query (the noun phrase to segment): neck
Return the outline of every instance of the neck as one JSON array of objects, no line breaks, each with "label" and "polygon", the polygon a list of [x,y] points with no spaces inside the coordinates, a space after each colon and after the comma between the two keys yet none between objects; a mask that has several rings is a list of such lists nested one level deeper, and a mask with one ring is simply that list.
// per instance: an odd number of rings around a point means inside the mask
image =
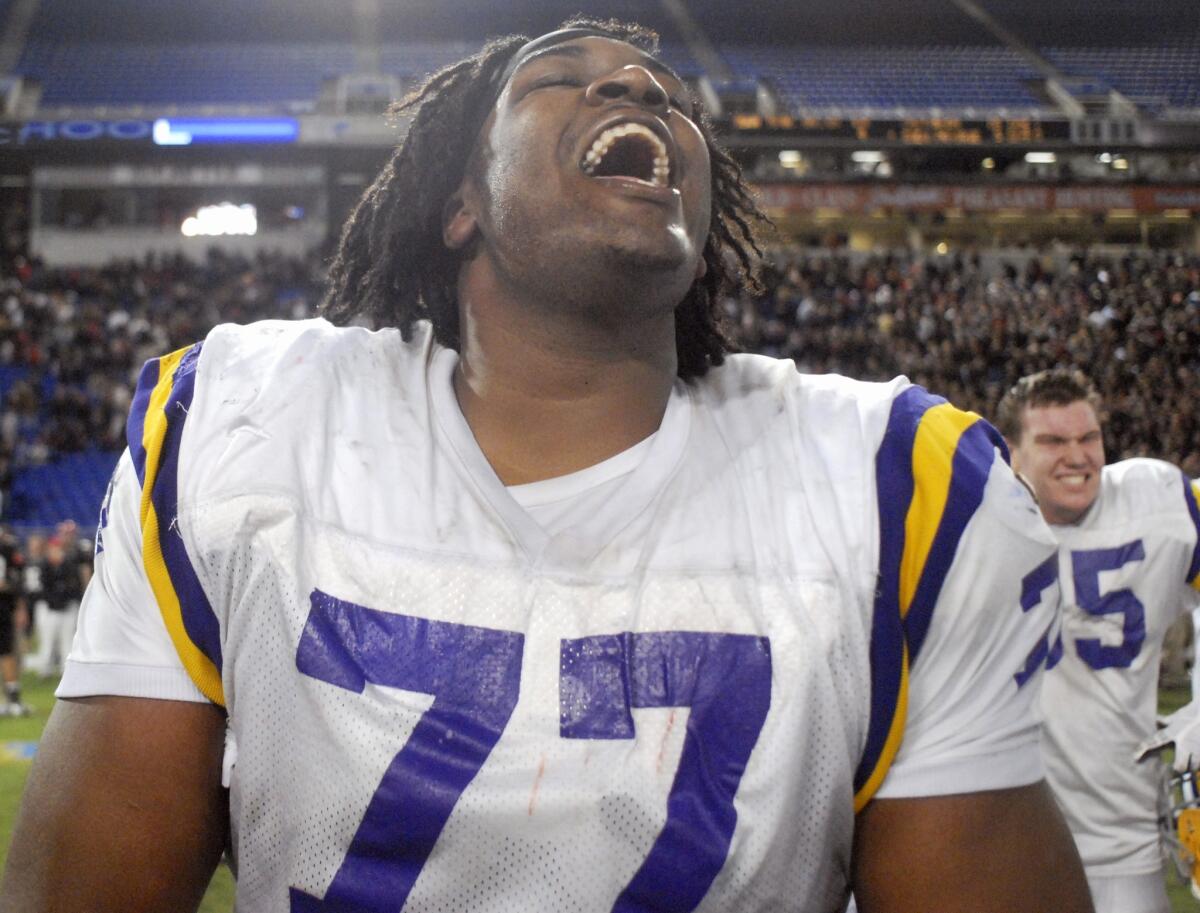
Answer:
[{"label": "neck", "polygon": [[465,275],[460,283],[461,353],[453,384],[459,405],[484,455],[504,484],[521,484],[567,474],[601,462],[655,433],[661,422],[677,371],[672,308],[646,307],[639,316],[626,305],[609,311],[573,302],[545,301],[529,295],[516,295],[496,281],[475,282]]}]

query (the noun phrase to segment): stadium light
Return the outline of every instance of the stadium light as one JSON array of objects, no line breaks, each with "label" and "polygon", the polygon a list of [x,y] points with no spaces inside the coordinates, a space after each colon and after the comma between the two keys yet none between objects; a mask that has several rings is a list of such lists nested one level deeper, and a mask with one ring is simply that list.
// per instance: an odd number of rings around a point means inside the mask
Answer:
[{"label": "stadium light", "polygon": [[803,162],[803,156],[798,150],[781,150],[778,154],[778,159],[781,165],[786,168],[796,168]]},{"label": "stadium light", "polygon": [[1025,154],[1024,159],[1026,163],[1033,164],[1055,164],[1058,158],[1054,152],[1032,151]]},{"label": "stadium light", "polygon": [[856,150],[851,153],[851,160],[857,163],[870,164],[877,164],[885,161],[885,156],[883,152],[875,150]]},{"label": "stadium light", "polygon": [[230,202],[224,202],[218,205],[199,207],[195,215],[187,217],[181,225],[181,232],[185,237],[208,236],[225,236],[236,235],[251,236],[257,234],[257,224],[256,209],[252,204],[237,205]]},{"label": "stadium light", "polygon": [[299,124],[294,118],[187,119],[159,118],[152,124],[152,135],[154,143],[161,146],[177,146],[204,143],[285,143],[295,142],[299,135]]}]

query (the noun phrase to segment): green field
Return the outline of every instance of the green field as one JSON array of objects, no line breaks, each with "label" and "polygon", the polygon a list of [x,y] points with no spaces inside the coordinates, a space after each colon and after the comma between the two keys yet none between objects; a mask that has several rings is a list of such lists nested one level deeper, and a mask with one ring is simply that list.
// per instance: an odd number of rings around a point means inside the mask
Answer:
[{"label": "green field", "polygon": [[[19,745],[37,741],[45,724],[53,702],[53,685],[27,675],[25,681],[25,700],[34,710],[33,716],[25,719],[0,718],[0,870],[5,860],[22,789],[31,763],[19,757]],[[229,913],[233,908],[233,878],[223,865],[216,874],[200,908],[201,913]],[[1168,875],[1168,891],[1171,897],[1173,913],[1198,913],[1200,906],[1191,896],[1186,886],[1179,883],[1173,872]],[[1187,702],[1188,692],[1182,688],[1160,692],[1160,706],[1165,713]]]},{"label": "green field", "polygon": [[[24,700],[34,711],[30,717],[22,719],[0,717],[0,871],[4,865],[24,783],[30,766],[30,761],[19,758],[19,746],[36,741],[40,736],[54,701],[53,692],[54,683],[40,681],[36,676],[26,675],[23,682]],[[234,882],[227,868],[220,866],[200,907],[201,913],[229,913],[233,910]]]}]

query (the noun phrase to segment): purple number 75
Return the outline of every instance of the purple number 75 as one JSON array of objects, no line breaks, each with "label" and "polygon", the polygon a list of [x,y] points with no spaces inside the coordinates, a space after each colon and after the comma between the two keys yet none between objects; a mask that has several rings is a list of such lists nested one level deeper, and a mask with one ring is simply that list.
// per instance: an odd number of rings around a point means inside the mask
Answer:
[{"label": "purple number 75", "polygon": [[[347,853],[321,900],[292,887],[291,913],[398,913],[403,907],[459,797],[484,764],[506,726],[517,701],[524,639],[519,633],[430,620],[374,610],[314,591],[297,655],[297,668],[306,675],[358,693],[367,683],[431,694],[436,697],[388,768],[371,799]],[[691,709],[680,762],[668,799],[666,822],[646,860],[613,905],[614,913],[691,911],[700,902],[725,861],[736,822],[734,796],[769,709],[771,678],[769,642],[757,636],[686,632],[616,634],[562,641],[560,656],[560,736],[572,739],[633,739],[633,707],[687,707]]]}]

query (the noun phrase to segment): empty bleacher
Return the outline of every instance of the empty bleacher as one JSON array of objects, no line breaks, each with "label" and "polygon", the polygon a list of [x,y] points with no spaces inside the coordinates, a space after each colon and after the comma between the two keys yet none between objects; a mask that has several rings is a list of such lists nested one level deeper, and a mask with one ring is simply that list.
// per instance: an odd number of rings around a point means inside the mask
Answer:
[{"label": "empty bleacher", "polygon": [[[1049,105],[1038,84],[1044,75],[1021,54],[1019,42],[1041,47],[1046,60],[1066,73],[1116,90],[1152,110],[1200,107],[1200,38],[1194,0],[1160,0],[1151,8],[1126,0],[1098,0],[1083,7],[1032,0],[981,0],[995,26],[988,26],[942,0],[910,0],[902,15],[870,0],[845,0],[830,6],[760,5],[749,9],[712,0],[689,0],[687,6],[709,41],[718,43],[738,79],[767,78],[792,111],[873,110],[1035,112]],[[239,0],[191,0],[186,4],[125,0],[117,8],[90,0],[39,0],[16,71],[41,83],[43,108],[101,106],[275,106],[300,111],[315,103],[326,78],[356,72],[365,45],[384,73],[414,80],[478,47],[486,36],[522,30],[533,35],[576,11],[570,0],[516,0],[499,6],[455,0],[395,7],[382,3],[371,13],[324,0]],[[663,33],[665,58],[687,76],[699,74],[671,19],[655,4],[610,0],[606,14],[642,21]],[[13,2],[0,0],[0,23]],[[1005,38],[1002,27],[1021,41]]]},{"label": "empty bleacher", "polygon": [[1115,89],[1143,108],[1155,111],[1200,108],[1200,41],[1166,45],[1131,47],[1051,47],[1040,49],[1047,59],[1069,76],[1087,78]]},{"label": "empty bleacher", "polygon": [[[243,43],[214,43],[171,45],[100,43],[57,44],[38,40],[27,43],[17,67],[17,74],[40,83],[42,109],[92,107],[125,108],[150,107],[180,109],[197,107],[270,108],[293,112],[314,108],[325,80],[357,71],[357,52],[353,42],[293,44]],[[410,83],[479,49],[479,42],[409,42],[380,46],[380,70]],[[683,45],[664,46],[663,57],[685,76],[700,72]]]},{"label": "empty bleacher", "polygon": [[42,87],[42,107],[75,106],[97,106],[290,105],[315,102],[325,78],[354,70],[355,53],[353,43],[286,45],[211,44],[156,46],[129,44],[53,44],[37,41],[27,44],[17,68],[18,75],[38,80]]},{"label": "empty bleacher", "polygon": [[53,44],[93,43],[97,45],[178,45],[240,42],[251,44],[300,44],[316,42],[351,42],[356,38],[351,4],[314,0],[189,0],[180,3],[167,0],[120,0],[119,4],[88,0],[39,0],[29,31],[30,37]]},{"label": "empty bleacher", "polygon": [[791,113],[862,110],[881,111],[942,109],[948,111],[1034,111],[1047,106],[1030,88],[1040,76],[1019,54],[1003,46],[915,47],[815,47],[742,46],[722,46],[722,53],[735,72],[744,77],[769,79]]}]

